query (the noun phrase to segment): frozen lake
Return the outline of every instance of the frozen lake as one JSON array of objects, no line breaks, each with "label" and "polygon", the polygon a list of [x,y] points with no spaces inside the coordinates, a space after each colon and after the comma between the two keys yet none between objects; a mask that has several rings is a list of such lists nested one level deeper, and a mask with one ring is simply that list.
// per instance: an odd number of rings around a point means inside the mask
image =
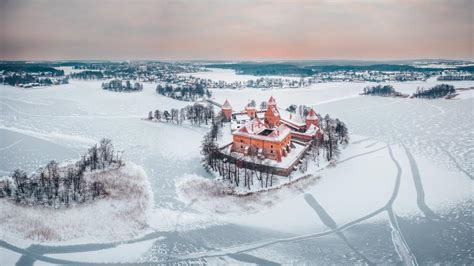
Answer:
[{"label": "frozen lake", "polygon": [[[322,179],[306,191],[275,198],[271,208],[261,204],[261,212],[220,214],[214,210],[186,204],[177,197],[176,183],[188,174],[210,178],[200,164],[200,144],[206,128],[145,122],[141,120],[150,110],[180,108],[188,104],[157,95],[154,84],[144,84],[144,91],[136,93],[118,93],[102,90],[98,81],[71,81],[71,84],[28,90],[0,85],[0,175],[6,175],[18,167],[31,171],[53,159],[60,161],[74,160],[90,146],[105,137],[112,139],[117,149],[125,150],[125,158],[143,166],[151,181],[155,198],[154,219],[160,221],[155,233],[127,243],[98,244],[82,243],[70,246],[65,250],[60,246],[47,247],[35,246],[29,249],[35,256],[22,256],[5,248],[6,242],[26,249],[30,243],[0,238],[0,265],[14,263],[18,260],[38,264],[49,262],[162,262],[183,261],[215,264],[230,263],[344,263],[398,263],[402,262],[472,264],[472,218],[474,131],[474,100],[471,92],[463,92],[459,100],[426,100],[358,96],[367,83],[336,83],[316,84],[309,88],[272,90],[212,90],[217,103],[228,99],[235,109],[241,109],[251,98],[261,103],[273,95],[280,106],[285,108],[291,104],[304,104],[314,106],[317,112],[342,119],[353,136],[351,143],[343,152],[339,166],[316,173]],[[394,83],[395,90],[412,93],[418,86],[430,87],[440,82],[432,80],[426,82]],[[445,82],[459,87],[474,86],[474,82]],[[229,73],[225,72],[226,80],[234,80]],[[40,254],[53,260],[47,262]],[[123,251],[128,255],[115,256]],[[211,78],[219,78],[210,72]]]}]

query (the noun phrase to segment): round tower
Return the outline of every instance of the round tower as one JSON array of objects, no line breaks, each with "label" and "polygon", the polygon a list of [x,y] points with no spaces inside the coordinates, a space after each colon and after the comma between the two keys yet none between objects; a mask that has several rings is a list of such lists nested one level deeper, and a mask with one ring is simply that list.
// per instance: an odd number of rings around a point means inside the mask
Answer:
[{"label": "round tower", "polygon": [[307,129],[311,126],[309,125],[315,125],[317,128],[319,124],[319,119],[314,110],[311,108],[307,115],[305,121],[306,119],[306,127]]},{"label": "round tower", "polygon": [[250,118],[252,119],[256,117],[256,107],[249,105],[248,104],[245,108],[245,111]]},{"label": "round tower", "polygon": [[232,108],[230,104],[227,99],[226,99],[224,103],[221,108],[222,111],[226,120],[231,120],[232,114]]}]

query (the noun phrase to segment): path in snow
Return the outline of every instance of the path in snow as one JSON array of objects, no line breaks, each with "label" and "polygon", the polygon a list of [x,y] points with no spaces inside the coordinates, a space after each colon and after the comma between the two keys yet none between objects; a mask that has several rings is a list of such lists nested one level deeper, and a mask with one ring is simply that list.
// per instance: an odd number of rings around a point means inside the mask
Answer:
[{"label": "path in snow", "polygon": [[398,224],[397,218],[393,211],[393,204],[398,194],[399,189],[401,180],[402,170],[401,166],[395,158],[393,154],[392,150],[390,146],[388,146],[390,157],[395,164],[397,169],[397,174],[395,186],[392,196],[389,201],[385,207],[386,211],[388,212],[390,224],[392,229],[392,238],[395,247],[404,265],[417,265],[417,261],[415,255],[411,252],[410,248],[406,242],[402,232]]},{"label": "path in snow", "polygon": [[417,202],[419,209],[423,212],[425,216],[431,219],[438,218],[439,218],[427,205],[425,201],[425,194],[422,183],[418,167],[416,162],[413,156],[409,150],[406,146],[402,144],[405,150],[407,157],[409,160],[411,170],[413,178],[414,185],[416,189],[417,198]]},{"label": "path in snow", "polygon": [[335,231],[338,236],[348,245],[350,249],[354,251],[357,255],[359,257],[363,260],[362,261],[370,265],[375,265],[369,260],[348,241],[343,232],[338,231],[336,222],[334,221],[326,211],[317,201],[311,194],[305,194],[304,196],[306,203],[312,207],[312,208],[317,214],[321,220],[326,226]]},{"label": "path in snow", "polygon": [[15,141],[15,142],[4,147],[0,148],[0,151],[3,151],[15,146],[16,145],[22,142],[24,139],[22,139]]},{"label": "path in snow", "polygon": [[[372,212],[369,214],[337,227],[335,222],[311,195],[306,195],[305,198],[308,204],[316,211],[320,218],[331,230],[317,233],[286,238],[261,240],[251,243],[247,243],[229,247],[219,250],[214,250],[208,247],[201,247],[202,250],[195,249],[192,253],[185,255],[173,253],[173,249],[164,252],[164,255],[169,258],[159,263],[170,263],[190,260],[196,262],[204,258],[228,256],[234,259],[251,260],[252,257],[240,256],[231,254],[240,254],[276,244],[301,241],[306,239],[317,238],[332,234],[339,235],[348,246],[365,262],[371,262],[353,246],[348,241],[342,232],[354,225],[374,217],[387,210],[392,230],[393,243],[403,262],[409,264],[416,264],[416,259],[405,240],[398,224],[397,218],[393,211],[392,207],[398,195],[399,185],[400,187],[402,169],[394,157],[390,146],[384,146],[384,147],[368,152],[356,155],[346,159],[347,160],[360,157],[388,147],[388,151],[392,160],[397,167],[397,172],[396,181],[392,193],[385,206]],[[56,247],[52,246],[33,245],[26,249],[17,248],[5,242],[0,242],[0,246],[24,254],[20,260],[21,265],[31,265],[37,260],[53,263],[70,264],[81,264],[81,262],[56,259],[44,256],[44,254],[71,253],[84,252],[111,248],[124,243],[122,242],[103,244],[94,244],[63,246]],[[172,245],[179,243],[185,243],[189,240],[177,237],[176,233],[156,232],[135,240],[125,243],[135,243],[166,236]],[[415,169],[417,165],[412,165],[414,173],[414,179],[418,178]],[[417,192],[423,191],[421,181],[418,185]],[[260,258],[253,258],[254,261],[259,261]],[[408,158],[409,151],[406,149]]]},{"label": "path in snow", "polygon": [[[232,243],[218,240],[218,248],[199,244],[189,235],[198,230],[193,230],[185,233],[157,232],[135,241],[155,240],[155,246],[165,243],[162,254],[157,250],[150,250],[149,256],[164,256],[165,262],[187,261],[189,257],[194,262],[201,262],[210,257],[222,257],[234,259],[232,261],[271,263],[279,261],[271,257],[244,253],[285,245],[301,248],[297,243],[309,239],[323,239],[373,218],[381,217],[381,213],[387,211],[392,232],[393,243],[404,262],[426,262],[420,254],[432,246],[434,251],[465,264],[462,256],[472,253],[472,248],[460,245],[457,237],[470,235],[471,220],[467,218],[458,223],[458,215],[454,210],[451,218],[429,219],[433,212],[428,205],[433,197],[431,182],[421,159],[425,157],[432,162],[463,173],[473,181],[472,168],[473,141],[472,100],[452,100],[395,99],[374,97],[347,97],[365,85],[349,85],[339,88],[340,84],[321,84],[319,88],[269,91],[253,90],[234,91],[220,90],[216,91],[218,103],[226,97],[232,98],[233,107],[240,108],[252,97],[259,102],[274,94],[283,108],[293,103],[317,104],[316,111],[340,118],[348,124],[352,133],[368,137],[355,141],[350,145],[366,142],[365,147],[375,149],[340,160],[339,164],[358,159],[387,147],[375,148],[384,143],[393,144],[403,142],[408,163],[403,165],[404,182],[413,188],[416,205],[428,219],[413,220],[391,212],[396,198],[400,198],[397,187],[386,206],[373,210],[368,210],[366,215],[341,224],[333,230],[298,235],[289,237],[256,233],[254,237],[233,239]],[[142,92],[135,94],[119,94],[102,91],[95,82],[73,82],[69,85],[28,91],[16,88],[0,88],[4,94],[0,100],[0,127],[23,130],[41,134],[65,149],[73,149],[75,153],[82,153],[84,149],[78,139],[53,137],[51,133],[57,132],[66,136],[76,135],[96,141],[103,137],[111,137],[120,149],[125,149],[128,156],[144,166],[153,184],[158,208],[192,211],[175,199],[175,178],[187,173],[205,174],[199,164],[199,142],[206,130],[198,128],[183,128],[172,125],[147,123],[136,118],[146,116],[149,110],[182,107],[190,103],[180,102],[156,95],[152,84]],[[24,254],[18,263],[32,264],[36,261],[79,264],[79,261],[54,258],[45,255],[83,253],[86,257],[90,251],[111,249],[123,243],[74,245],[62,247],[50,247],[42,245],[34,245],[25,249],[16,247],[1,240],[0,247]],[[32,167],[52,157],[45,153],[37,155],[23,149],[38,146],[26,135],[25,140],[14,144],[19,138],[15,137],[4,145],[5,157],[14,152],[18,153],[21,161]],[[209,237],[225,236],[215,226],[204,230],[202,234]],[[384,260],[376,260],[363,250],[363,243],[350,243],[374,263],[388,262]],[[439,234],[437,230],[427,231],[426,235],[415,234],[427,227],[445,230]],[[411,223],[428,223],[426,227],[404,227]],[[76,155],[64,152],[58,159],[71,159]],[[326,207],[335,218],[339,210]],[[429,239],[420,244],[414,236]],[[394,86],[414,87],[413,84],[403,83]],[[351,235],[347,233],[343,236],[351,241]],[[440,217],[437,206],[431,206]],[[452,249],[451,253],[441,253],[446,249]],[[409,166],[412,176],[406,175]],[[168,237],[167,243],[159,237]],[[412,228],[419,229],[412,232],[406,232]],[[396,157],[403,156],[397,150]],[[437,246],[440,242],[443,246],[440,250]],[[11,168],[8,164],[2,171]],[[248,232],[242,229],[237,234]],[[446,235],[455,231],[455,236]],[[423,189],[422,177],[426,187]]]}]

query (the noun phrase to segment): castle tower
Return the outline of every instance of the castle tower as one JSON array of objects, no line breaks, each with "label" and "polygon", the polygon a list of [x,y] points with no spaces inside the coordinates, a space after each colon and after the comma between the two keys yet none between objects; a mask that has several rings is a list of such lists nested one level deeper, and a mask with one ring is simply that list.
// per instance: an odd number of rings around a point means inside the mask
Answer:
[{"label": "castle tower", "polygon": [[311,125],[315,125],[317,128],[319,124],[319,119],[316,114],[314,110],[311,108],[307,116],[306,117],[306,126],[307,130],[310,126]]},{"label": "castle tower", "polygon": [[230,104],[227,99],[226,99],[224,103],[221,108],[222,111],[226,120],[230,121],[232,116],[232,108]]},{"label": "castle tower", "polygon": [[248,105],[245,107],[245,111],[250,118],[252,119],[256,117],[256,108],[254,106]]},{"label": "castle tower", "polygon": [[268,101],[267,104],[268,109],[270,107],[275,107],[276,109],[276,100],[272,97],[274,96],[271,96]]},{"label": "castle tower", "polygon": [[267,109],[265,113],[265,120],[266,124],[270,127],[278,127],[280,124],[280,115],[276,106],[276,102],[274,98],[272,97],[269,98],[267,105]]}]

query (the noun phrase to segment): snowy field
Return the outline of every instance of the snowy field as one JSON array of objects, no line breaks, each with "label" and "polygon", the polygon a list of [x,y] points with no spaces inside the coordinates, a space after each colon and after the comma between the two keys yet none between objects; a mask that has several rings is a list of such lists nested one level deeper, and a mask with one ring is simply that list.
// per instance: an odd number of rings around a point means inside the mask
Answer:
[{"label": "snowy field", "polygon": [[[348,264],[359,263],[437,263],[472,264],[472,219],[474,131],[474,100],[471,91],[461,92],[461,98],[454,100],[429,100],[358,96],[362,88],[372,83],[336,83],[316,84],[309,88],[270,90],[212,90],[217,103],[228,99],[235,109],[240,109],[251,99],[261,102],[273,95],[279,106],[285,108],[291,104],[304,104],[314,106],[317,112],[342,119],[348,125],[352,143],[343,151],[337,166],[310,173],[318,179],[301,187],[264,194],[251,202],[228,198],[217,201],[184,195],[176,188],[189,180],[212,178],[200,165],[200,142],[207,128],[146,122],[141,120],[150,110],[180,108],[188,104],[157,95],[154,84],[144,84],[144,91],[135,93],[119,93],[102,90],[98,81],[71,81],[71,84],[29,90],[0,85],[0,175],[8,175],[16,166],[31,171],[53,159],[60,161],[74,161],[91,145],[106,137],[112,139],[116,148],[125,151],[124,159],[142,166],[149,178],[154,195],[154,205],[149,218],[154,229],[127,241],[109,242],[88,238],[73,242],[56,243],[25,241],[13,235],[0,240],[0,265],[21,264],[129,262],[180,262],[220,264],[226,263],[295,264],[316,262]],[[441,82],[431,80],[427,82],[392,83],[395,89],[404,93],[415,91],[417,86],[430,87]],[[200,77],[231,81],[243,78],[225,70],[221,75],[214,72],[198,73]],[[223,208],[218,204],[249,204],[250,208]],[[445,82],[456,87],[474,87],[472,82]]]},{"label": "snowy field", "polygon": [[[262,77],[250,75],[236,75],[234,70],[227,69],[206,68],[210,71],[199,72],[193,73],[183,73],[178,75],[183,76],[192,76],[204,79],[209,79],[213,81],[224,81],[229,83],[238,82],[243,82],[249,80],[256,80]],[[264,78],[278,78],[290,80],[295,80],[299,81],[301,77],[281,76],[275,76],[269,75]]]}]

